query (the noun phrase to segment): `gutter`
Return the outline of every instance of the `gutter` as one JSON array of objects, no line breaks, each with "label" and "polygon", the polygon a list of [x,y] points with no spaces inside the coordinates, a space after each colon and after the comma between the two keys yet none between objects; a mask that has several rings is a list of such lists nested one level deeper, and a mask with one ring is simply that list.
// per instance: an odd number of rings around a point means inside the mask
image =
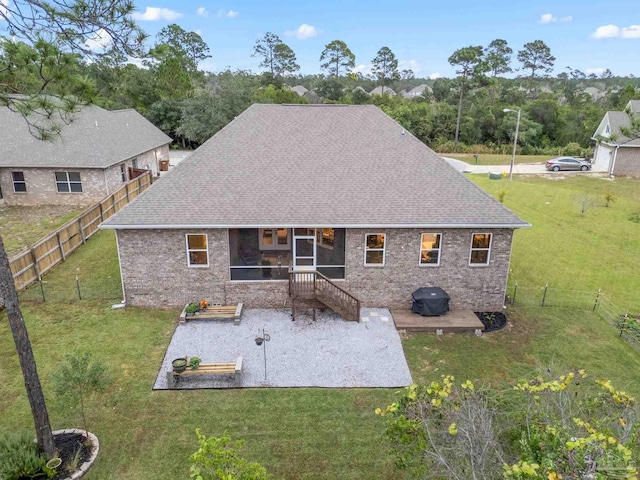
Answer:
[{"label": "gutter", "polygon": [[617,145],[614,151],[613,159],[612,160],[610,169],[609,174],[610,176],[614,176],[613,172],[614,170],[617,157],[617,154],[620,147],[620,145]]},{"label": "gutter", "polygon": [[[312,225],[290,224],[266,225],[254,224],[256,225],[244,225],[200,224],[164,225],[161,224],[149,225],[139,225],[131,224],[123,225],[102,223],[98,227],[102,229],[125,230],[149,230],[153,229],[158,230],[193,229],[225,229],[248,228],[323,228],[316,224]],[[442,229],[513,229],[533,227],[527,222],[515,224],[364,224],[360,225],[346,224],[331,224],[329,228],[368,229],[385,229],[392,228],[396,229],[409,228]]]}]

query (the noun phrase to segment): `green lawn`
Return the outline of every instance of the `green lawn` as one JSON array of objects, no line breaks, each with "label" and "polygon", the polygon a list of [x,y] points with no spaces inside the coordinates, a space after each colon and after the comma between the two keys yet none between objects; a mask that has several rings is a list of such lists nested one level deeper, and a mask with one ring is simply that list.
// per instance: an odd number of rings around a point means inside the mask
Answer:
[{"label": "green lawn", "polygon": [[[228,391],[150,391],[176,323],[178,312],[131,308],[111,310],[111,300],[87,300],[71,302],[23,303],[23,309],[49,406],[54,429],[79,425],[78,418],[53,401],[50,376],[65,353],[82,347],[107,363],[116,382],[102,400],[89,404],[89,428],[100,437],[102,453],[87,479],[188,478],[188,455],[196,449],[195,428],[199,426],[206,435],[220,435],[227,429],[233,438],[246,440],[244,456],[263,463],[277,479],[402,479],[394,469],[383,442],[383,421],[372,412],[393,400],[395,390],[373,389],[251,389]],[[626,219],[631,211],[640,210],[638,182],[618,179],[614,182],[597,178],[575,178],[552,180],[534,178],[492,181],[479,176],[471,178],[492,194],[506,189],[505,204],[535,226],[516,233],[512,261],[512,280],[539,285],[547,282],[581,290],[602,287],[615,303],[640,308],[632,293],[639,290],[640,225]],[[415,381],[428,382],[445,373],[495,384],[528,376],[539,365],[586,368],[592,375],[609,377],[615,385],[640,397],[640,387],[632,372],[640,370],[640,355],[626,342],[618,338],[617,331],[590,310],[533,307],[523,302],[509,308],[510,328],[478,338],[470,335],[410,335],[402,340]],[[117,256],[112,232],[101,232],[46,278],[50,286],[72,282],[79,266],[92,265],[80,271],[85,284],[106,289],[117,299]],[[0,431],[33,427],[13,343],[6,321],[0,318]],[[587,211],[583,219],[570,199],[585,190],[599,198],[608,188],[619,198],[610,208],[598,207]],[[558,254],[551,248],[559,243],[571,246]],[[29,291],[22,298],[36,297]],[[101,287],[96,282],[106,277]]]},{"label": "green lawn", "polygon": [[77,206],[40,206],[36,208],[23,206],[0,206],[0,232],[7,251],[10,255],[17,252],[23,248],[32,245],[49,233],[53,231],[80,213],[82,209]]},{"label": "green lawn", "polygon": [[[477,164],[473,154],[453,153],[438,153],[438,155],[461,160],[470,164],[485,165],[506,165],[510,164],[512,156],[510,155],[488,154],[479,154]],[[551,156],[537,155],[516,155],[515,159],[515,163],[542,163],[551,158],[554,158]]]}]

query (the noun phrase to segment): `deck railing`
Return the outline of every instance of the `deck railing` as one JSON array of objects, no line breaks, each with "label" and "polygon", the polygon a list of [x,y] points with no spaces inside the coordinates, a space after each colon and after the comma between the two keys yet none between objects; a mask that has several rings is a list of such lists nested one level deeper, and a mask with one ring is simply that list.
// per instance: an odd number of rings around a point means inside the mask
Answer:
[{"label": "deck railing", "polygon": [[339,309],[338,313],[342,315],[348,320],[355,321],[359,321],[360,317],[360,303],[359,299],[332,281],[327,277],[314,270],[305,271],[293,270],[289,270],[289,296],[292,298],[314,298],[326,304],[332,308]]}]

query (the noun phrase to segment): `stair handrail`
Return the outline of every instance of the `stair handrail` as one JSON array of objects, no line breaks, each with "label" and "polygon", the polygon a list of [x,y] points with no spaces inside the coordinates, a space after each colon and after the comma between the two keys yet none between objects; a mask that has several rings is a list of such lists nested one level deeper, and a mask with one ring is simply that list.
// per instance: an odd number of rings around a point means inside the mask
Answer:
[{"label": "stair handrail", "polygon": [[[317,296],[317,279],[320,279],[324,281],[334,289],[339,291],[350,300],[354,309],[354,319],[359,322],[360,314],[360,300],[355,296],[335,283],[330,279],[316,270],[294,270],[290,267],[289,272],[289,295],[294,296],[299,293],[298,291],[297,284],[300,283],[296,278],[296,274],[310,274],[313,278],[313,285],[312,289],[314,296]],[[308,284],[312,282],[304,282]]]}]

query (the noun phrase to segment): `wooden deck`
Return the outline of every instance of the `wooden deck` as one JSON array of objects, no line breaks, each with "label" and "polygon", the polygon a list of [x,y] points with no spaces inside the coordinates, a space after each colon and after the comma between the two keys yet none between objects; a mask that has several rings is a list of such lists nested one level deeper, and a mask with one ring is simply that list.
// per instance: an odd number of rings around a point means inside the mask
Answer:
[{"label": "wooden deck", "polygon": [[391,310],[391,314],[394,320],[395,325],[398,330],[404,330],[408,332],[435,332],[441,329],[443,333],[458,332],[473,332],[477,329],[483,330],[484,326],[475,313],[469,310],[452,310],[442,316],[430,317],[424,316],[414,313],[410,310]]}]

